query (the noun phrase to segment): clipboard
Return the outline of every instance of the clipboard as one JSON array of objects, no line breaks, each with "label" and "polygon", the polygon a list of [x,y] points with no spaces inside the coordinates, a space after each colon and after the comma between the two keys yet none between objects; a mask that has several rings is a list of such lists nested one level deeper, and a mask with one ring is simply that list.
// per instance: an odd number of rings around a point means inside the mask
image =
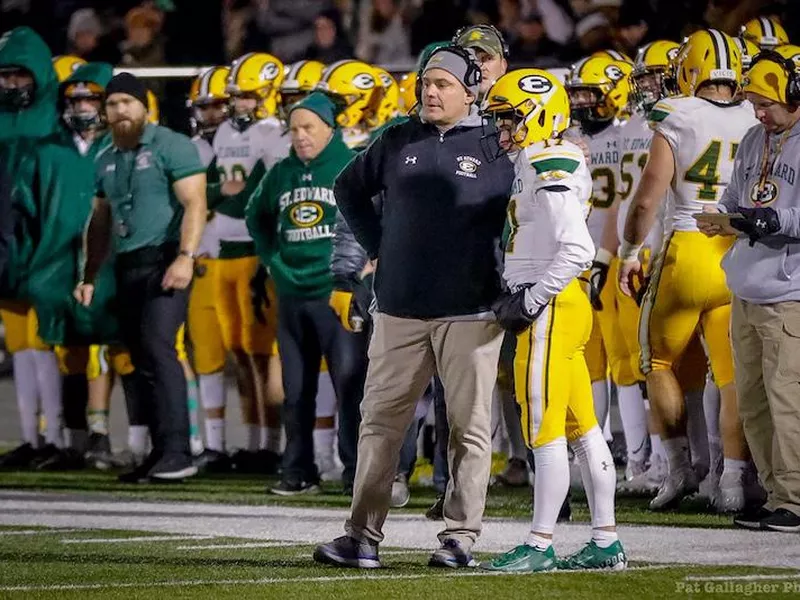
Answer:
[{"label": "clipboard", "polygon": [[739,213],[704,213],[694,213],[692,216],[698,221],[710,223],[712,224],[725,226],[730,224],[731,219],[744,219],[743,215]]}]

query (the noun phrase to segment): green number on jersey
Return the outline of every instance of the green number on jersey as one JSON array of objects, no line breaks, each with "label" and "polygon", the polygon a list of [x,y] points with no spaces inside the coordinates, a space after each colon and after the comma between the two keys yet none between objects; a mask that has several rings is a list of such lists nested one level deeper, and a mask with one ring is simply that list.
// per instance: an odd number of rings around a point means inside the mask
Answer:
[{"label": "green number on jersey", "polygon": [[684,176],[684,180],[693,183],[700,185],[698,192],[698,199],[702,201],[713,201],[717,200],[717,188],[719,180],[718,169],[719,165],[722,141],[716,140],[712,140],[701,155],[687,171]]},{"label": "green number on jersey", "polygon": [[516,200],[512,199],[509,203],[507,209],[507,217],[506,226],[503,237],[506,238],[505,252],[509,254],[513,253],[515,237],[519,227],[519,224],[516,215]]},{"label": "green number on jersey", "polygon": [[603,198],[594,193],[591,199],[592,208],[598,208],[605,209],[610,207],[614,201],[616,193],[616,181],[614,173],[609,167],[600,167],[593,170],[591,174],[593,182],[595,182],[602,177],[606,179],[606,184],[600,189],[604,196]]},{"label": "green number on jersey", "polygon": [[217,167],[219,174],[220,182],[231,181],[246,181],[247,177],[247,172],[243,165],[238,163],[230,166],[230,175],[223,165]]},{"label": "green number on jersey", "polygon": [[[627,187],[620,193],[621,199],[625,202],[633,190],[633,177],[630,173],[626,172],[625,165],[634,161],[634,153],[630,152],[623,156],[621,162],[621,178]],[[648,153],[641,153],[637,162],[640,172],[643,171],[648,159]]]}]

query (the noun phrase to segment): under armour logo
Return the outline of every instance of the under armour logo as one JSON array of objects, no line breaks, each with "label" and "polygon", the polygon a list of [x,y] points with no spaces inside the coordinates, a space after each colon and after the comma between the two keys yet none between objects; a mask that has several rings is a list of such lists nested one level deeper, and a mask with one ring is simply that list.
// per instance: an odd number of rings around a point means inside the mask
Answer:
[{"label": "under armour logo", "polygon": [[606,461],[602,461],[601,464],[603,468],[603,471],[607,471],[610,466]]},{"label": "under armour logo", "polygon": [[306,173],[302,175],[302,181],[311,181],[312,179],[312,174],[310,173]]},{"label": "under armour logo", "polygon": [[407,165],[409,164],[416,165],[417,161],[417,157],[415,156],[406,156],[405,159],[405,164]]}]

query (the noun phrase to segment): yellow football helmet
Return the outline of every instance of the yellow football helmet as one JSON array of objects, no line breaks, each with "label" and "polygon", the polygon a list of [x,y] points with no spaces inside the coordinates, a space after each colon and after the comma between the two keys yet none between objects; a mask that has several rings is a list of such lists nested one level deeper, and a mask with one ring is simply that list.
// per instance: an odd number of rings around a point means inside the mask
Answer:
[{"label": "yellow football helmet", "polygon": [[633,64],[634,62],[629,56],[624,53],[618,51],[613,49],[608,49],[604,50],[600,50],[595,52],[590,56],[595,57],[604,57],[621,62],[625,62]]},{"label": "yellow football helmet", "polygon": [[567,78],[566,87],[572,109],[572,118],[582,124],[606,122],[623,115],[627,110],[631,89],[630,76],[633,71],[633,64],[615,60],[603,55],[586,57],[573,66]]},{"label": "yellow football helmet", "polygon": [[523,148],[535,143],[559,137],[570,125],[570,105],[567,91],[556,77],[544,70],[528,68],[512,71],[502,76],[492,85],[483,102],[482,113],[493,118],[495,122],[511,120],[512,124],[511,139],[515,145]]},{"label": "yellow football helmet", "polygon": [[779,54],[784,58],[793,61],[797,70],[800,71],[800,46],[788,44],[784,44],[774,49]]},{"label": "yellow football helmet", "polygon": [[741,36],[737,36],[732,38],[739,49],[741,55],[742,69],[743,74],[748,71],[754,58],[760,51],[759,47],[751,41]]},{"label": "yellow football helmet", "polygon": [[741,29],[741,36],[757,45],[761,50],[772,49],[780,45],[788,44],[789,40],[785,30],[778,20],[770,17],[760,17],[749,20]]},{"label": "yellow football helmet", "polygon": [[229,96],[226,90],[228,76],[230,69],[226,66],[217,66],[206,70],[192,82],[189,96],[188,105],[191,110],[191,117],[192,129],[197,133],[208,135],[214,134],[219,124],[206,122],[200,109],[216,103],[223,105],[223,115],[227,116]]},{"label": "yellow football helmet", "polygon": [[284,79],[280,86],[280,98],[279,103],[281,116],[284,120],[289,107],[302,99],[312,91],[321,79],[325,65],[319,61],[309,60],[302,60],[285,66],[284,71]]},{"label": "yellow football helmet", "polygon": [[383,88],[383,95],[379,107],[375,126],[380,126],[388,122],[399,115],[400,91],[399,86],[396,80],[389,72],[378,66],[374,66],[373,69],[377,75]]},{"label": "yellow football helmet", "polygon": [[284,77],[284,65],[278,58],[270,54],[252,52],[238,58],[232,63],[227,81],[226,91],[232,97],[239,95],[252,95],[258,98],[259,102],[253,115],[256,120],[260,120],[273,116],[277,113],[279,91]]},{"label": "yellow football helmet", "polygon": [[147,120],[152,124],[159,124],[160,120],[160,116],[159,103],[157,98],[153,92],[148,89],[147,92]]},{"label": "yellow football helmet", "polygon": [[800,46],[783,45],[773,50],[764,50],[753,62],[751,68],[744,80],[743,91],[756,94],[782,104],[800,104],[800,86],[796,83],[797,79],[796,73],[800,72]]},{"label": "yellow football helmet", "polygon": [[337,123],[344,128],[351,128],[363,123],[378,112],[383,95],[383,86],[370,65],[358,60],[342,60],[328,66],[323,73],[323,77],[317,87],[322,91],[333,97],[342,108],[337,118]]},{"label": "yellow football helmet", "polygon": [[686,96],[694,96],[700,87],[707,83],[711,84],[722,83],[731,85],[734,94],[740,87],[742,67],[740,51],[733,39],[723,32],[713,29],[696,31],[684,41],[675,60],[675,70],[678,87],[681,93]]},{"label": "yellow football helmet", "polygon": [[416,93],[417,75],[417,71],[412,71],[402,76],[399,82],[399,90],[401,109],[404,114],[409,114],[417,103]]},{"label": "yellow football helmet", "polygon": [[638,109],[644,112],[649,112],[656,103],[663,98],[677,94],[677,86],[675,82],[672,66],[679,52],[680,45],[674,42],[666,40],[658,40],[647,44],[638,50],[631,79],[632,93],[634,104]]},{"label": "yellow football helmet", "polygon": [[60,55],[52,58],[52,64],[58,80],[60,83],[66,80],[76,69],[82,65],[87,64],[87,61],[79,57],[71,55]]}]

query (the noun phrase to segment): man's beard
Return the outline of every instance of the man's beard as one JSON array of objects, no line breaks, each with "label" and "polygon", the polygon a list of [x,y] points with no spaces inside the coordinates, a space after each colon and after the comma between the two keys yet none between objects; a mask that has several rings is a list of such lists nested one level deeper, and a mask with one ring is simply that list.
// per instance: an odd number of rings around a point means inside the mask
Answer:
[{"label": "man's beard", "polygon": [[114,145],[122,149],[131,149],[136,147],[139,142],[147,121],[145,117],[138,122],[127,119],[111,124],[111,131]]}]

